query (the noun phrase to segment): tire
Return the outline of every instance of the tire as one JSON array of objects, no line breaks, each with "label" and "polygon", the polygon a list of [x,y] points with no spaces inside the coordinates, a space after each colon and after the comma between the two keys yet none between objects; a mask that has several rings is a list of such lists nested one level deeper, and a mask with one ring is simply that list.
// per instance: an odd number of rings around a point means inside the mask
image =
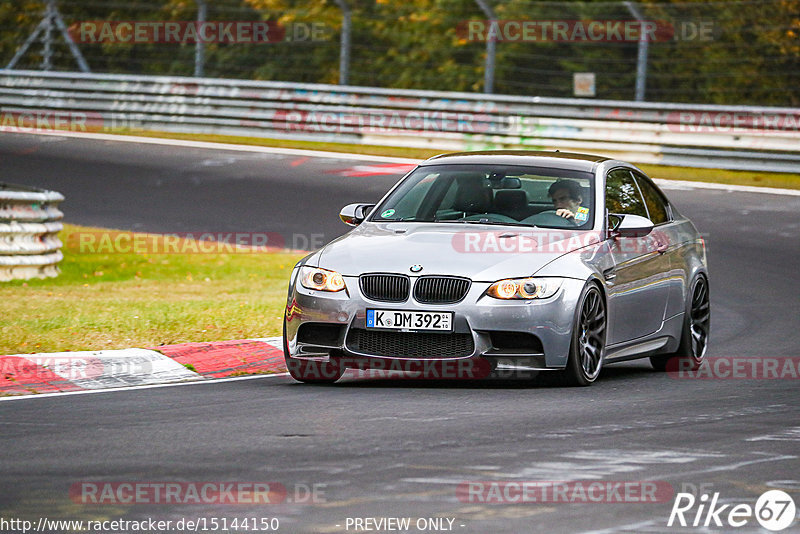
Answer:
[{"label": "tire", "polygon": [[337,381],[344,374],[344,370],[338,365],[332,362],[320,362],[312,360],[303,360],[294,358],[290,358],[287,362],[287,367],[292,378],[300,382],[311,384],[331,384]]},{"label": "tire", "polygon": [[573,386],[588,386],[596,381],[601,371],[605,354],[605,347],[607,327],[607,309],[605,300],[598,286],[594,283],[590,283],[584,289],[578,302],[572,332],[572,336],[566,369],[561,372],[561,381],[564,385]]},{"label": "tire", "polygon": [[283,330],[283,346],[284,356],[287,368],[292,378],[300,382],[311,384],[331,384],[337,381],[344,373],[345,369],[337,363],[332,361],[324,362],[294,358],[289,354],[288,343],[286,336],[286,325],[284,319]]},{"label": "tire", "polygon": [[708,279],[703,275],[699,275],[692,281],[690,296],[686,304],[686,308],[679,347],[675,353],[651,356],[650,361],[653,368],[658,371],[685,369],[695,371],[702,365],[706,354],[710,329],[710,304]]}]

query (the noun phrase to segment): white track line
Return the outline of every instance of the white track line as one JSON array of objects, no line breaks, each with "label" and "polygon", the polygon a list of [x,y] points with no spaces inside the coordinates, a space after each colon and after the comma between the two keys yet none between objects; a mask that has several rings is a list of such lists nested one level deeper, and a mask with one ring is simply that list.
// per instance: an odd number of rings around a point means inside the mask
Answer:
[{"label": "white track line", "polygon": [[[381,156],[373,156],[361,154],[312,150],[283,148],[183,140],[106,134],[62,131],[34,131],[30,132],[18,132],[25,134],[100,140],[193,148],[288,155],[362,161],[417,164],[422,160],[417,159]],[[775,194],[789,196],[800,196],[800,190],[765,187],[734,185],[689,181],[656,179],[659,185],[671,188],[682,189],[703,189],[722,190],[732,192]]]},{"label": "white track line", "polygon": [[333,152],[313,150],[284,148],[209,142],[119,135],[61,131],[39,131],[35,132],[18,132],[23,134],[78,138],[85,139],[170,146],[219,150],[301,156],[377,162],[417,164],[422,160],[417,159],[377,156],[339,152]]}]

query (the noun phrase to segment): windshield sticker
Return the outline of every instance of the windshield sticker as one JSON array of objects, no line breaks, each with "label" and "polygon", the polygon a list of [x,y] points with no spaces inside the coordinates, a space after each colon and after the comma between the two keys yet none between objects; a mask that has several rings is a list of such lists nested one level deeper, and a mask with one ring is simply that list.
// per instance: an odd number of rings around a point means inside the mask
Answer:
[{"label": "windshield sticker", "polygon": [[386,209],[381,215],[382,218],[388,218],[392,217],[395,213],[395,210],[393,209]]},{"label": "windshield sticker", "polygon": [[585,222],[588,218],[589,209],[585,207],[579,207],[575,216],[575,220],[583,222]]}]

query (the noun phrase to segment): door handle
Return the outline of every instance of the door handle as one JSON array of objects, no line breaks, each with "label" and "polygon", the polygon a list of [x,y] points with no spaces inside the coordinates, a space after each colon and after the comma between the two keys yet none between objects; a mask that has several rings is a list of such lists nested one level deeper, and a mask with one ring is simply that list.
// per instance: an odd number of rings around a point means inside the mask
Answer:
[{"label": "door handle", "polygon": [[670,244],[666,243],[656,242],[656,251],[660,254],[664,254],[668,249]]}]

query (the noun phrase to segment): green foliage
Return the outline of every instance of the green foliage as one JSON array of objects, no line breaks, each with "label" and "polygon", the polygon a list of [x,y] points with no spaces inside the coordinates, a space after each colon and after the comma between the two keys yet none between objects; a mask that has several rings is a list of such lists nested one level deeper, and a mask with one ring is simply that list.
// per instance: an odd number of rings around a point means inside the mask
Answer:
[{"label": "green foliage", "polygon": [[[710,23],[713,31],[704,38],[661,38],[649,44],[646,98],[653,101],[800,106],[800,0],[704,1],[672,0],[637,4],[645,19],[679,30]],[[347,0],[352,14],[350,85],[476,92],[483,90],[486,43],[466,36],[463,27],[469,21],[485,21],[487,17],[473,0]],[[315,83],[338,83],[342,12],[335,0],[208,0],[208,21],[267,21],[286,27],[288,39],[272,43],[208,43],[205,48],[205,76]],[[501,41],[497,43],[495,92],[504,94],[572,97],[573,72],[596,72],[598,98],[630,100],[634,95],[638,43],[634,42]],[[82,52],[94,72],[193,75],[196,45],[189,43],[114,43],[80,43]],[[198,7],[194,0],[140,0],[134,3],[73,0],[58,0],[58,7],[69,26],[84,21],[193,21]],[[536,2],[532,0],[488,0],[498,20],[515,21],[634,20],[622,2]],[[0,64],[7,62],[40,21],[46,3],[41,0],[5,0],[0,6]],[[54,45],[54,65],[57,70],[76,70],[76,63],[59,36]],[[41,68],[42,43],[34,44],[17,68]],[[312,25],[320,29],[315,39],[300,38]]]}]

